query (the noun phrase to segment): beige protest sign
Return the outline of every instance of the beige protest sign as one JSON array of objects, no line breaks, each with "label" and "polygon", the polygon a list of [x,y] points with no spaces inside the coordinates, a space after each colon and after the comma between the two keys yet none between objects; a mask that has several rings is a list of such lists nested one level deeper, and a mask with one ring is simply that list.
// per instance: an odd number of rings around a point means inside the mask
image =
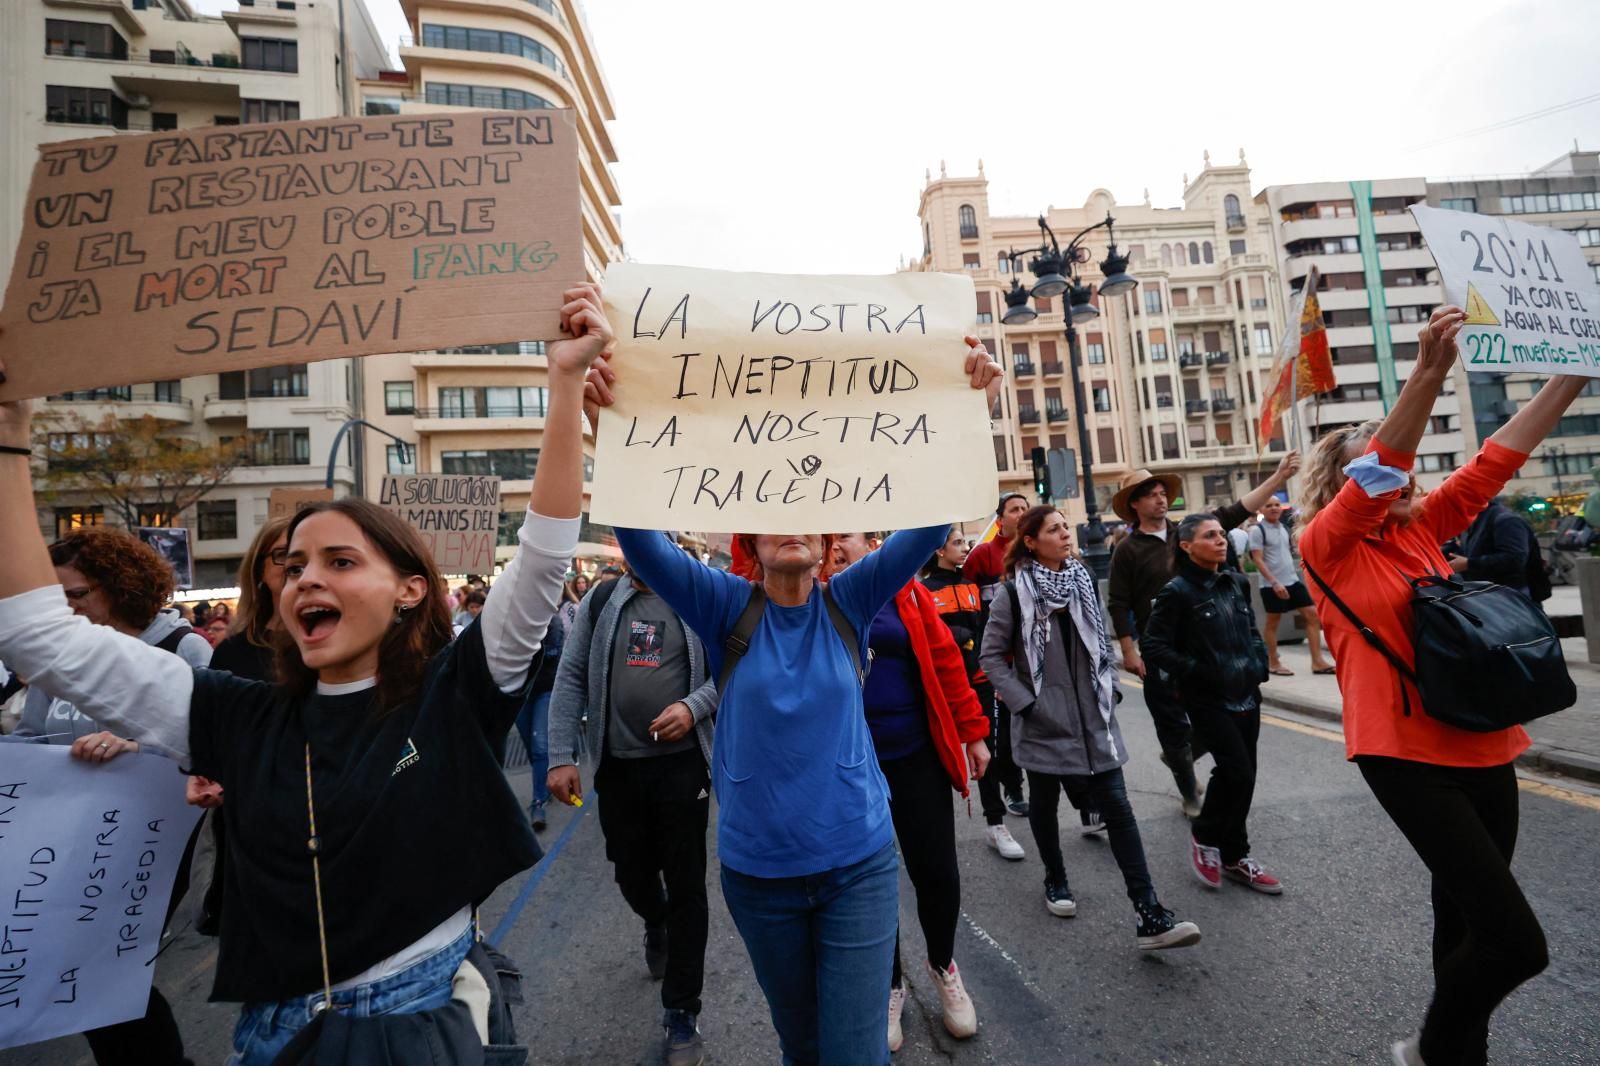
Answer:
[{"label": "beige protest sign", "polygon": [[963,276],[919,272],[880,276],[789,276],[617,263],[609,267],[604,298],[618,337],[616,403],[600,420],[592,495],[592,519],[610,525],[722,532],[816,532],[898,528],[972,519],[992,509],[997,480],[984,394],[968,386],[963,335],[972,332],[975,303],[972,281]]},{"label": "beige protest sign", "polygon": [[300,509],[309,504],[332,501],[334,497],[334,489],[325,488],[280,488],[271,490],[269,497],[269,519],[276,519],[282,517],[291,517]]},{"label": "beige protest sign", "polygon": [[46,144],[34,168],[21,237],[0,317],[0,352],[8,369],[0,400],[353,355],[559,337],[561,292],[584,279],[575,126],[570,110],[405,115],[204,128]]},{"label": "beige protest sign", "polygon": [[487,574],[493,570],[500,511],[500,478],[496,476],[420,474],[384,476],[378,503],[398,515],[421,534],[442,574]]}]

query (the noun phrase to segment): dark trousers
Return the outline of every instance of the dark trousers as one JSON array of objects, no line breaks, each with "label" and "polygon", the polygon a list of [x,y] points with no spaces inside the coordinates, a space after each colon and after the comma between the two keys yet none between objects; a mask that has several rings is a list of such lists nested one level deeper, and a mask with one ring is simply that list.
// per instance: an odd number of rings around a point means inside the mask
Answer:
[{"label": "dark trousers", "polygon": [[984,776],[977,784],[983,812],[987,825],[1001,825],[1006,813],[1005,798],[1021,796],[1023,789],[1023,776],[1013,757],[1011,741],[1011,713],[996,697],[992,685],[986,680],[973,686],[981,704],[990,719],[990,734],[985,740],[992,759]]},{"label": "dark trousers", "polygon": [[1157,668],[1151,667],[1144,678],[1145,702],[1151,714],[1157,738],[1180,793],[1186,798],[1192,798],[1196,793],[1193,763],[1207,752],[1204,742],[1195,736],[1188,714],[1174,680]]},{"label": "dark trousers", "polygon": [[1509,993],[1547,967],[1546,937],[1509,868],[1518,830],[1518,789],[1512,764],[1482,768],[1447,767],[1384,757],[1362,756],[1355,759],[1371,790],[1432,874],[1434,993],[1421,1033],[1421,1054],[1431,1066],[1483,1066],[1487,1061],[1488,1022],[1493,1011]]},{"label": "dark trousers", "polygon": [[1135,903],[1153,901],[1155,894],[1137,824],[1129,802],[1122,770],[1118,768],[1094,775],[1054,775],[1032,770],[1027,771],[1030,795],[1029,824],[1048,876],[1065,880],[1066,876],[1060,843],[1057,810],[1061,791],[1071,791],[1100,812],[1106,826],[1113,854],[1124,876],[1128,895]]},{"label": "dark trousers", "polygon": [[[931,743],[908,756],[879,763],[890,790],[891,814],[902,859],[915,890],[918,916],[928,949],[929,963],[937,968],[947,969],[952,959],[960,904],[960,878],[955,846],[954,811],[951,799],[951,782]],[[897,931],[895,961],[891,987],[900,987],[902,971]]]},{"label": "dark trousers", "polygon": [[700,1013],[708,926],[706,838],[709,808],[709,781],[705,759],[698,749],[642,759],[620,759],[607,755],[596,772],[595,789],[600,794],[599,819],[616,882],[631,909],[650,926],[666,926],[668,960],[661,993],[663,1007]]},{"label": "dark trousers", "polygon": [[1250,854],[1247,830],[1247,820],[1252,802],[1257,770],[1257,746],[1260,727],[1260,707],[1244,712],[1232,712],[1212,707],[1191,706],[1189,715],[1195,735],[1209,749],[1215,760],[1201,813],[1192,824],[1193,838],[1201,844],[1218,848],[1224,863],[1234,863]]}]

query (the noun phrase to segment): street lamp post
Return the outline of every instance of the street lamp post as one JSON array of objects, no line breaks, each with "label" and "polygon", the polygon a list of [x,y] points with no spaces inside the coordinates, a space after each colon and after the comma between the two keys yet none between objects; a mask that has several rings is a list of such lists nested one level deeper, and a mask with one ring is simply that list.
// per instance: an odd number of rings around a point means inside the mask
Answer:
[{"label": "street lamp post", "polygon": [[[325,487],[330,489],[334,487],[335,471],[339,446],[352,428],[356,426],[364,426],[388,438],[396,443],[399,449],[398,458],[402,464],[408,463],[411,445],[397,436],[362,419],[353,418],[345,421],[337,431],[330,450],[326,472]],[[355,471],[357,494],[361,493],[363,481],[361,467],[358,463]]]},{"label": "street lamp post", "polygon": [[[1006,254],[1012,266],[1012,287],[1005,295],[1007,307],[1001,323],[1008,326],[1022,325],[1037,319],[1037,313],[1029,304],[1030,297],[1051,297],[1068,294],[1064,305],[1065,333],[1078,434],[1082,489],[1087,520],[1078,527],[1078,544],[1086,566],[1097,579],[1109,576],[1109,553],[1094,486],[1087,400],[1076,322],[1094,320],[1100,312],[1093,302],[1094,288],[1077,280],[1077,264],[1090,261],[1090,252],[1082,243],[1087,235],[1102,227],[1107,230],[1108,248],[1101,266],[1103,278],[1098,290],[1104,296],[1116,296],[1132,291],[1138,281],[1127,274],[1128,257],[1118,253],[1114,237],[1114,220],[1108,212],[1106,218],[1079,232],[1063,250],[1044,216],[1038,218],[1042,244],[1032,249],[1011,249]],[[1026,288],[1017,280],[1019,259],[1029,254],[1033,257],[1029,267],[1036,280],[1032,289]]]}]

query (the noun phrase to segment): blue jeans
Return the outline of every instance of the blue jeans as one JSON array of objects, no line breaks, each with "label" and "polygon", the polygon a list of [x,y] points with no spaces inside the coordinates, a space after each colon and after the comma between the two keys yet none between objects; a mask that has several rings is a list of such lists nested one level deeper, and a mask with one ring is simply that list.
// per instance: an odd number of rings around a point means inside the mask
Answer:
[{"label": "blue jeans", "polygon": [[749,954],[759,983],[767,999],[785,1066],[887,1066],[887,990],[891,981],[898,920],[898,860],[892,843],[860,863],[803,877],[763,878],[750,876],[722,867],[721,877],[725,900]]},{"label": "blue jeans", "polygon": [[529,696],[516,717],[516,726],[528,752],[533,780],[533,799],[536,804],[542,804],[548,801],[549,797],[546,781],[549,770],[548,728],[549,708],[552,693],[548,691],[537,695]]},{"label": "blue jeans", "polygon": [[[332,993],[332,1005],[353,1018],[388,1014],[417,1013],[442,1007],[450,1001],[453,978],[472,946],[474,931],[471,925],[453,942],[401,972],[371,983]],[[277,1002],[249,1003],[242,1008],[234,1033],[233,1050],[225,1066],[268,1066],[310,1020],[325,997],[320,992]]]}]

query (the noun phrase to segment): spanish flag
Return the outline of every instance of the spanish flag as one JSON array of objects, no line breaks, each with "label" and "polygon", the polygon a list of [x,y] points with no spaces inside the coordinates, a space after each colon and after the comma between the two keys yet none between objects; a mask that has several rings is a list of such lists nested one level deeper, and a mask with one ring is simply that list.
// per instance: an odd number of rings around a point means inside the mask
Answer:
[{"label": "spanish flag", "polygon": [[1318,269],[1312,266],[1295,300],[1284,342],[1279,349],[1271,377],[1274,384],[1264,400],[1258,434],[1258,450],[1264,449],[1268,441],[1275,436],[1279,419],[1300,399],[1333,390],[1336,384],[1326,330],[1316,293],[1318,282]]}]

